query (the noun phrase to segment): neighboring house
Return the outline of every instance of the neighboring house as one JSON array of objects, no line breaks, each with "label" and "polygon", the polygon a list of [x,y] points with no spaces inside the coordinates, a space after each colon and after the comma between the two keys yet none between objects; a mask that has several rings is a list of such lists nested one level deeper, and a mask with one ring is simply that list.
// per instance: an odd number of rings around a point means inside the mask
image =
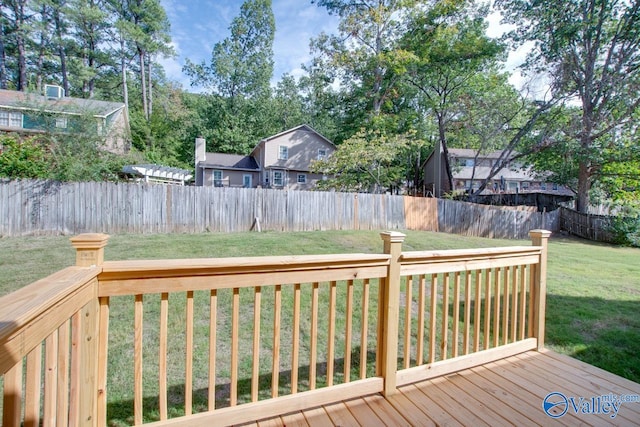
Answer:
[{"label": "neighboring house", "polygon": [[263,187],[304,190],[313,188],[318,180],[324,179],[322,175],[312,173],[310,169],[313,161],[325,158],[333,153],[336,148],[333,143],[307,125],[302,125],[264,139],[258,143],[249,156],[205,152],[205,141],[201,138],[196,139],[196,153],[195,157],[196,175],[196,185],[246,187]]},{"label": "neighboring house", "polygon": [[0,90],[0,132],[15,132],[24,134],[54,132],[76,132],[81,128],[83,132],[87,128],[106,138],[104,149],[114,153],[121,154],[127,152],[130,146],[130,130],[128,112],[124,103],[111,102],[88,99],[65,97],[62,90],[59,86],[45,85],[46,96],[33,93],[7,90]]},{"label": "neighboring house", "polygon": [[[454,193],[475,192],[489,175],[493,167],[499,159],[501,152],[497,151],[485,154],[478,154],[477,150],[467,149],[447,149],[445,158],[444,150],[441,154],[440,164],[444,165],[438,174],[436,170],[437,162],[433,151],[425,165],[425,189],[435,195],[439,187],[442,193]],[[575,194],[569,189],[560,185],[540,179],[540,174],[534,174],[532,170],[524,167],[516,161],[508,162],[506,166],[499,170],[488,183],[481,195],[541,193],[572,199]],[[435,178],[439,176],[440,182]]]}]

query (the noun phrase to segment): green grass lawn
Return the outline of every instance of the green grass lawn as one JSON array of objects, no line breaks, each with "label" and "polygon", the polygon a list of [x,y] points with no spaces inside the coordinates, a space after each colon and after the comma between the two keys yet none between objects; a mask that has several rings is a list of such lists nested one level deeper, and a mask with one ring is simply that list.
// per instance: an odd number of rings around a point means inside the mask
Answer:
[{"label": "green grass lawn", "polygon": [[[553,237],[550,242],[548,272],[547,327],[546,345],[552,349],[580,359],[640,383],[640,250],[597,244],[571,238]],[[353,232],[329,232],[147,235],[112,235],[104,257],[109,260],[131,259],[214,257],[364,252],[381,253],[382,242],[377,231]],[[75,255],[67,237],[25,237],[0,239],[0,296],[76,262]],[[407,232],[404,250],[446,249],[531,244],[527,241],[513,241],[471,238],[441,233],[419,232]],[[123,336],[122,346],[110,347],[110,358],[122,358],[124,371],[131,369],[132,338]],[[129,403],[123,407],[112,400],[109,417],[126,421]],[[145,323],[157,315],[152,295],[145,307]],[[123,304],[123,315],[132,311],[132,304]],[[129,395],[117,397],[110,393],[110,398],[130,401]],[[111,334],[118,334],[118,327],[112,321]],[[284,294],[283,307],[290,296]],[[114,309],[111,316],[117,316],[118,311]]]}]

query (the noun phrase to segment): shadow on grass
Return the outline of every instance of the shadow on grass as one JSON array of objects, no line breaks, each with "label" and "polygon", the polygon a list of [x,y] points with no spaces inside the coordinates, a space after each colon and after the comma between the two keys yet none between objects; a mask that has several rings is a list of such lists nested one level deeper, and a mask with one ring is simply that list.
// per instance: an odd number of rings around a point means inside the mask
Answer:
[{"label": "shadow on grass", "polygon": [[[127,401],[111,402],[107,404],[107,413],[108,425],[113,426],[130,425],[134,424],[134,403],[132,399]],[[185,415],[185,386],[182,384],[169,387],[167,391],[168,411],[169,419]],[[143,397],[143,414],[145,423],[159,420],[159,400],[157,396]],[[230,382],[222,384],[217,384],[215,392],[215,409],[230,407]],[[193,390],[192,398],[193,404],[193,413],[206,412],[208,408],[208,388]],[[271,399],[272,375],[269,373],[260,375],[258,379],[259,400]],[[238,380],[238,387],[237,398],[238,404],[251,402],[251,388],[252,382],[250,378]],[[280,396],[291,394],[291,370],[279,372],[278,390]],[[301,366],[298,370],[298,392],[309,390],[309,384],[310,366]],[[327,362],[316,363],[316,389],[326,387],[327,381]],[[359,364],[360,348],[356,347],[352,351],[351,356],[352,364],[350,380],[354,381],[360,378]],[[334,384],[344,383],[344,358],[334,360]],[[367,351],[367,378],[375,375],[375,351]]]},{"label": "shadow on grass", "polygon": [[622,300],[608,300],[603,298],[564,296],[549,294],[547,298],[546,327],[546,345],[580,360],[631,380],[640,384],[640,301]]}]

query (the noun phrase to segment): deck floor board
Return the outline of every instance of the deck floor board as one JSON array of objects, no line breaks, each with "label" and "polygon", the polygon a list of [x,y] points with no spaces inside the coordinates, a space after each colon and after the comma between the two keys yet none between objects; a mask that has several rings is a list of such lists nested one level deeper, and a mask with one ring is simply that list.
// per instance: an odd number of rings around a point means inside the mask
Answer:
[{"label": "deck floor board", "polygon": [[549,425],[582,426],[640,425],[640,402],[626,402],[621,405],[617,414],[613,419],[610,414],[575,413],[569,402],[566,414],[559,418],[551,418],[543,411],[543,401],[549,393],[556,392],[578,399],[582,396],[586,401],[604,395],[640,395],[640,385],[628,380],[577,360],[548,350],[531,351],[470,369],[400,387],[397,393],[386,397],[379,394],[374,394],[321,406],[258,421],[259,426],[448,426],[475,425],[506,426],[511,425],[526,426]]}]

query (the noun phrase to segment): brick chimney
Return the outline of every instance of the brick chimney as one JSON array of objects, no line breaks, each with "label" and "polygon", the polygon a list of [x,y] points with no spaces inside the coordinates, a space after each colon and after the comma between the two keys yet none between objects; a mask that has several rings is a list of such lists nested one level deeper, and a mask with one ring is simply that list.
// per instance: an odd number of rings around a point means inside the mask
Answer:
[{"label": "brick chimney", "polygon": [[204,170],[198,166],[200,162],[205,161],[206,157],[206,141],[203,137],[199,137],[195,139],[195,180],[196,185],[200,186],[204,185],[204,178],[203,174]]}]

